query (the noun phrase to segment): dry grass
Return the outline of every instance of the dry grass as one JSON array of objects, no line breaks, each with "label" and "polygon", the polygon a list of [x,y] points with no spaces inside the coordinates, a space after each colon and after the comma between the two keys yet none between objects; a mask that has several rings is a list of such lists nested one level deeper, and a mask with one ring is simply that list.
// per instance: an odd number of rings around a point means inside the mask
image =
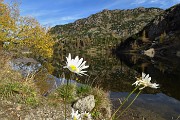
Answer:
[{"label": "dry grass", "polygon": [[28,76],[25,78],[23,78],[19,72],[12,70],[9,64],[9,62],[12,56],[10,55],[12,54],[2,51],[0,51],[0,87],[0,98],[3,100],[13,101],[14,102],[26,104],[33,105],[33,106],[38,104],[40,100],[39,100],[40,98],[37,91],[36,87],[33,82],[33,78],[32,76]]},{"label": "dry grass", "polygon": [[[11,69],[10,65],[9,67],[9,62],[11,58],[11,55],[2,51],[0,53],[0,96],[1,100],[5,100],[10,101],[17,103],[33,106],[42,105],[49,103],[49,105],[53,105],[58,106],[64,104],[64,97],[68,98],[68,103],[70,104],[72,103],[79,98],[81,98],[91,94],[92,95],[94,95],[96,105],[92,112],[91,112],[94,118],[98,120],[101,119],[107,118],[111,117],[106,115],[110,115],[111,111],[110,112],[111,107],[111,103],[108,96],[108,93],[106,93],[102,90],[98,88],[93,88],[90,86],[86,85],[80,86],[76,86],[76,84],[69,84],[68,89],[66,89],[66,85],[63,85],[58,88],[53,92],[49,94],[47,98],[43,97],[41,94],[40,89],[37,89],[38,84],[34,82],[34,79],[37,79],[36,75],[33,74],[34,75],[29,74],[26,78],[22,77],[20,73]],[[37,76],[41,79],[45,79],[42,74],[38,73]]]},{"label": "dry grass", "polygon": [[111,103],[109,98],[108,93],[106,93],[102,90],[98,88],[93,88],[87,85],[77,86],[75,85],[77,84],[69,84],[68,87],[68,89],[66,89],[67,85],[63,85],[61,86],[53,92],[48,96],[48,103],[52,105],[58,106],[58,104],[64,102],[64,99],[66,96],[68,104],[69,103],[72,103],[76,101],[78,98],[82,98],[89,95],[94,95],[95,101],[95,107],[91,112],[92,115],[95,120],[105,119],[106,118],[110,118],[111,112]]},{"label": "dry grass", "polygon": [[111,106],[112,108],[111,102],[109,98],[109,93],[105,93],[104,91],[99,88],[93,88],[91,92],[92,95],[94,95],[96,103],[96,105],[93,111],[94,115],[97,120],[106,118],[110,118],[111,112]]},{"label": "dry grass", "polygon": [[0,51],[0,57],[1,55],[0,60],[0,84],[5,83],[11,82],[12,81],[16,81],[14,80],[18,81],[22,79],[21,75],[17,72],[12,70],[11,69],[9,65],[9,62],[12,56],[10,55],[12,54],[2,51]]}]

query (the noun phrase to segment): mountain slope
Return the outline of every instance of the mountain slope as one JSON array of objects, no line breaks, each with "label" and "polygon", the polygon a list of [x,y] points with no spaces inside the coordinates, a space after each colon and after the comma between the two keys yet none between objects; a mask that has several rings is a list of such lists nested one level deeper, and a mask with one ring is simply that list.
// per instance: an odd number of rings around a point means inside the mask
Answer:
[{"label": "mountain slope", "polygon": [[177,52],[180,51],[180,8],[180,4],[178,4],[164,11],[164,13],[163,13],[158,16],[146,26],[143,29],[143,30],[136,34],[126,39],[125,42],[122,43],[118,46],[116,51],[118,52],[125,51],[133,51],[140,52],[144,50],[146,50],[150,48],[155,48],[155,50],[156,54],[167,55],[179,53]]},{"label": "mountain slope", "polygon": [[[64,45],[64,46],[69,45],[68,49],[74,49],[74,47],[78,48],[87,47],[91,48],[92,46],[107,47],[113,46],[122,40],[129,37],[134,34],[138,33],[140,31],[151,21],[158,15],[164,12],[162,11],[164,10],[157,8],[146,8],[140,7],[140,8],[125,10],[104,10],[101,12],[92,15],[87,18],[81,19],[69,24],[63,25],[58,25],[52,28],[50,31],[57,38],[59,42],[59,44]],[[73,44],[75,46],[70,46]]]},{"label": "mountain slope", "polygon": [[166,10],[165,11],[165,12],[157,17],[156,18],[151,24],[149,27],[145,28],[146,30],[147,32],[148,30],[148,35],[150,39],[153,39],[161,34],[165,31],[167,33],[176,31],[180,31],[180,4],[178,4]]}]

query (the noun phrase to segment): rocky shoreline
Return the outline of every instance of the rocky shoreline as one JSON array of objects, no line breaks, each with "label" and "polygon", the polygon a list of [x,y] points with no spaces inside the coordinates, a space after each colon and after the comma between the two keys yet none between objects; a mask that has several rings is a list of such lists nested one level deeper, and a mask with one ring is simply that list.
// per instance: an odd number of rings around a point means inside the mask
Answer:
[{"label": "rocky shoreline", "polygon": [[[63,120],[64,118],[64,107],[62,103],[61,106],[50,106],[52,107],[45,105],[39,107],[35,107],[35,108],[30,107],[20,104],[7,101],[1,101],[0,104],[0,120]],[[131,108],[127,110],[124,115],[120,118],[117,120],[168,120],[157,114],[152,111],[136,106],[132,106]],[[68,110],[67,110],[70,120],[71,107],[72,106],[68,105]],[[119,101],[113,101],[114,104],[118,104]],[[175,120],[177,118],[173,118],[173,116],[171,120]]]},{"label": "rocky shoreline", "polygon": [[[64,118],[64,112],[63,105],[57,107],[49,106],[45,105],[38,107],[35,108],[20,104],[7,101],[1,101],[0,104],[0,120],[63,120]],[[69,104],[68,106],[68,110],[67,111],[70,116],[70,114],[71,108]]]}]

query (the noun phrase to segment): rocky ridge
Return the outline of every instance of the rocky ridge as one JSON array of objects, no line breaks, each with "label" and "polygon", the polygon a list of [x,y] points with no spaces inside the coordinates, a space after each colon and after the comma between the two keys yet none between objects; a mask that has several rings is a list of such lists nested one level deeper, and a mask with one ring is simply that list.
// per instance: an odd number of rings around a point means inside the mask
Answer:
[{"label": "rocky ridge", "polygon": [[105,45],[112,46],[116,44],[122,40],[129,37],[134,34],[138,33],[140,31],[150,22],[158,15],[164,12],[164,10],[157,8],[146,8],[140,7],[135,9],[121,10],[104,10],[98,13],[92,15],[87,18],[81,19],[78,20],[73,23],[71,23],[64,25],[57,25],[50,30],[50,32],[54,35],[57,40],[59,44],[64,45],[71,43],[70,44],[74,43],[76,48],[97,46],[100,45]]},{"label": "rocky ridge", "polygon": [[153,20],[139,32],[126,39],[117,47],[116,51],[136,51],[140,52],[151,48],[155,48],[155,52],[160,54],[162,55],[167,53],[170,54],[174,54],[178,53],[180,44],[180,40],[179,42],[180,37],[179,32],[180,34],[180,27],[179,29],[180,23],[180,12],[179,14],[180,8],[180,4],[178,4],[166,10],[161,14],[158,16],[156,16],[154,20]]}]

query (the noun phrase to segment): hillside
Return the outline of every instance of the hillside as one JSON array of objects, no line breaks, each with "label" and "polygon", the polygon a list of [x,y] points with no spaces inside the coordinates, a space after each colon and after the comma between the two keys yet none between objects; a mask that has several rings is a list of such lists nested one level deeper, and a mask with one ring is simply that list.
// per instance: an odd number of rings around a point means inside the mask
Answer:
[{"label": "hillside", "polygon": [[143,29],[143,30],[136,34],[126,39],[125,42],[122,43],[118,46],[116,51],[119,52],[123,52],[121,51],[128,52],[126,51],[133,52],[131,51],[141,52],[148,49],[153,48],[155,49],[156,55],[171,55],[175,54],[178,56],[180,49],[180,11],[180,4],[178,4],[164,11],[164,13],[163,13],[158,16],[146,26]]},{"label": "hillside", "polygon": [[134,34],[138,33],[140,31],[158,15],[164,12],[162,11],[164,10],[157,8],[146,8],[140,7],[135,9],[121,10],[104,10],[101,12],[92,15],[87,18],[81,19],[78,20],[73,23],[68,24],[64,25],[57,25],[50,30],[50,32],[54,35],[60,46],[65,46],[58,49],[62,49],[61,50],[68,46],[68,50],[70,49],[74,49],[75,46],[77,49],[86,48],[98,47],[101,48],[111,48],[122,41],[122,40],[127,38]]}]

